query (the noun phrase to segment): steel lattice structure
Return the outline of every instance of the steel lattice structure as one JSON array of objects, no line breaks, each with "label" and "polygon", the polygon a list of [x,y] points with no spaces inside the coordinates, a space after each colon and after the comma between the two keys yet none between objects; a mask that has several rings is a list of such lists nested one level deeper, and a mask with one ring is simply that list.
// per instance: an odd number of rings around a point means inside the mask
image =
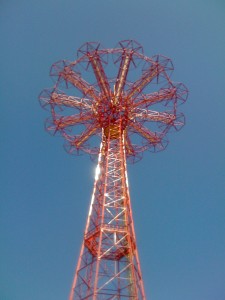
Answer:
[{"label": "steel lattice structure", "polygon": [[[54,88],[44,90],[40,95],[40,102],[43,108],[49,108],[52,117],[46,121],[46,129],[54,135],[59,132],[66,140],[65,148],[70,154],[88,153],[93,157],[98,155],[94,186],[84,237],[69,300],[82,299],[96,300],[117,299],[123,300],[128,299],[142,300],[146,299],[139,260],[129,193],[126,160],[133,162],[140,159],[144,151],[149,150],[153,152],[164,150],[168,143],[166,137],[167,133],[172,129],[176,131],[180,130],[184,124],[184,114],[176,112],[178,105],[186,101],[188,93],[187,88],[181,83],[173,83],[170,78],[173,67],[171,60],[161,55],[157,55],[150,58],[144,55],[141,45],[131,40],[120,41],[115,49],[103,49],[99,43],[86,43],[78,51],[78,56],[76,60],[71,62],[63,60],[53,64],[49,74],[57,79]],[[133,68],[136,72],[128,72]]]}]

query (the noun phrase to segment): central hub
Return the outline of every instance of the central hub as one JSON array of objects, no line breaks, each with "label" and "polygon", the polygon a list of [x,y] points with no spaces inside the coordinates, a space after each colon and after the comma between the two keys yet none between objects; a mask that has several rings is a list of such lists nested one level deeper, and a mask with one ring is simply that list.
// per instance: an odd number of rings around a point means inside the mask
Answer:
[{"label": "central hub", "polygon": [[124,131],[127,126],[129,119],[129,117],[128,102],[126,97],[122,96],[118,98],[112,93],[112,94],[109,99],[104,96],[105,95],[101,95],[100,101],[97,103],[94,109],[95,116],[96,116],[101,127],[102,128],[104,129],[104,133],[107,138],[110,134],[110,138],[115,139],[119,138],[120,132],[120,131]]}]

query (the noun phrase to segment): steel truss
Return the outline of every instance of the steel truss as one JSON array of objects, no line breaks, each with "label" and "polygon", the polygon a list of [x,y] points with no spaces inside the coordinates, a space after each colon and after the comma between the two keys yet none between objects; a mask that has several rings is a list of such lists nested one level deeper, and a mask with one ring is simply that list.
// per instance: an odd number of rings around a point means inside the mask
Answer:
[{"label": "steel truss", "polygon": [[118,138],[111,138],[110,134],[103,137],[98,163],[96,170],[94,188],[81,252],[70,297],[70,300],[79,299],[145,299],[144,290],[137,249],[132,214],[128,185],[124,140],[124,135],[122,130],[118,127]]}]

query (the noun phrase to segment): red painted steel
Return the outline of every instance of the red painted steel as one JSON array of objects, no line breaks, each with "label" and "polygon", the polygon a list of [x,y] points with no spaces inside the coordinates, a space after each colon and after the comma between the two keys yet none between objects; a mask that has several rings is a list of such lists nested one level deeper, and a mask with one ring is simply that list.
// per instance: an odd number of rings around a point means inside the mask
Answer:
[{"label": "red painted steel", "polygon": [[[149,58],[144,55],[141,45],[134,41],[120,41],[117,48],[111,49],[104,49],[97,43],[86,43],[78,51],[78,59],[72,62],[62,61],[53,64],[50,74],[57,79],[54,88],[43,90],[39,97],[42,107],[50,110],[51,118],[46,121],[46,129],[54,135],[59,132],[67,141],[66,150],[72,154],[86,152],[93,156],[98,155],[98,163],[96,170],[94,188],[83,242],[70,295],[68,300],[83,299],[95,300],[106,299],[129,299],[142,300],[146,299],[137,248],[130,200],[126,164],[127,160],[134,162],[141,158],[144,151],[149,150],[153,152],[164,150],[167,145],[166,135],[172,128],[176,131],[180,130],[184,124],[184,115],[177,112],[178,105],[186,101],[188,93],[187,88],[181,83],[171,82],[170,75],[173,69],[172,62],[166,57],[159,55]],[[132,74],[131,69],[137,69]]]}]

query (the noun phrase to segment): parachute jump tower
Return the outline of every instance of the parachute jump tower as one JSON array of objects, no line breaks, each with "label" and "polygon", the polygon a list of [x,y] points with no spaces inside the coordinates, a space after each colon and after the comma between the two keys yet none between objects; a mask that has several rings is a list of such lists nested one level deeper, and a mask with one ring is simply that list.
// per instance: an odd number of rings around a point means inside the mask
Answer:
[{"label": "parachute jump tower", "polygon": [[178,106],[186,101],[188,93],[187,88],[181,83],[172,82],[170,77],[173,67],[171,60],[161,55],[157,55],[150,58],[144,55],[142,45],[132,40],[126,40],[118,43],[118,47],[111,49],[103,49],[99,43],[89,42],[83,45],[78,51],[77,59],[71,62],[63,60],[53,64],[49,74],[57,79],[54,88],[43,90],[39,97],[42,108],[49,109],[52,117],[46,121],[46,129],[54,135],[60,133],[66,140],[65,148],[71,154],[88,153],[92,157],[98,157],[93,192],[82,245],[69,298],[69,300],[103,300],[110,299],[125,300],[129,299],[138,300],[146,300],[137,247],[129,193],[127,170],[127,161],[134,162],[140,160],[144,151],[157,152],[165,149],[168,143],[166,136],[170,130],[179,131],[184,124],[184,115],[177,111]]}]

